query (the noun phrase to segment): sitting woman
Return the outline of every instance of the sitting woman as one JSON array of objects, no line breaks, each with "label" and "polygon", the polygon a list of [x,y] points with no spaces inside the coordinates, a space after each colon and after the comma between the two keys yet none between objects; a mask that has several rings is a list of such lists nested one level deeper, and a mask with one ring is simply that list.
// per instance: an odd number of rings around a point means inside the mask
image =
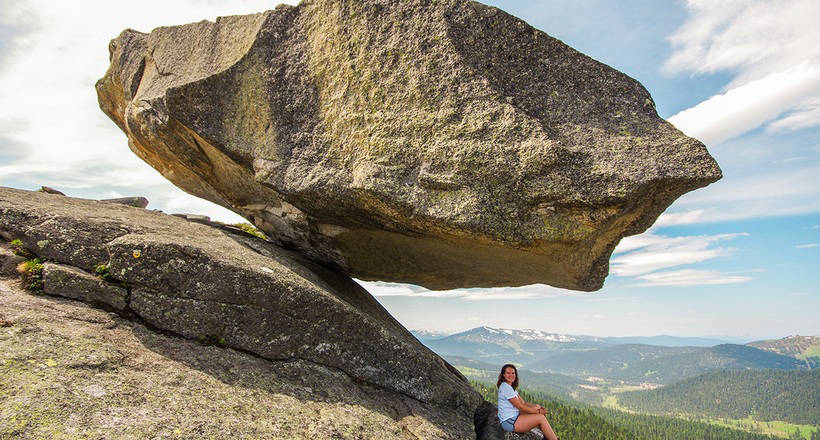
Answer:
[{"label": "sitting woman", "polygon": [[504,430],[510,432],[526,432],[538,426],[547,440],[559,440],[545,417],[547,411],[539,405],[525,402],[518,394],[516,390],[519,384],[516,367],[511,364],[506,364],[502,368],[497,380],[498,394],[498,417]]}]

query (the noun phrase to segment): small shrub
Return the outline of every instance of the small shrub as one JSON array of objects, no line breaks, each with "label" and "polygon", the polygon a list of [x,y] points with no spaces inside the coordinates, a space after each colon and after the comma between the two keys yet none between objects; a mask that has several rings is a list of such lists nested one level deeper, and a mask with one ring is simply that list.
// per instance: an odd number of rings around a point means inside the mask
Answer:
[{"label": "small shrub", "polygon": [[39,258],[35,258],[33,259],[27,260],[17,266],[17,270],[21,275],[23,287],[36,293],[43,293],[43,280],[42,276],[43,266],[43,260]]},{"label": "small shrub", "polygon": [[108,266],[105,264],[99,264],[94,267],[94,271],[98,278],[102,279],[107,281],[111,279]]},{"label": "small shrub", "polygon": [[28,259],[34,258],[34,255],[29,252],[24,246],[20,239],[15,239],[10,242],[10,245],[14,254]]}]

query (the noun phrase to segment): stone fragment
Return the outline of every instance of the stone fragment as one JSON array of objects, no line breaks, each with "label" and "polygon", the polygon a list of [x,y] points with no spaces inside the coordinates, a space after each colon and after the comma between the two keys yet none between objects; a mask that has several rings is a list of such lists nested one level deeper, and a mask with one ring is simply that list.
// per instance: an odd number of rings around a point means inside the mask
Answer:
[{"label": "stone fragment", "polygon": [[503,440],[543,440],[545,437],[538,428],[533,428],[532,430],[524,433],[504,432]]},{"label": "stone fragment", "polygon": [[203,215],[194,214],[180,213],[175,213],[171,215],[185,219],[189,221],[210,225],[212,223],[209,216]]},{"label": "stone fragment", "polygon": [[721,171],[702,143],[683,134],[658,116],[650,93],[634,79],[584,55],[503,11],[468,0],[355,1],[305,0],[298,4],[256,14],[154,29],[149,35],[126,29],[110,43],[111,68],[96,84],[100,107],[127,134],[130,149],[182,189],[237,212],[280,243],[316,261],[335,264],[360,279],[407,282],[434,288],[513,286],[537,283],[588,291],[600,288],[608,271],[609,256],[621,238],[644,231],[680,195],[720,179]]},{"label": "stone fragment", "polygon": [[0,277],[15,277],[19,275],[16,269],[18,265],[25,261],[25,258],[17,255],[10,249],[4,246],[0,245]]},{"label": "stone fragment", "polygon": [[53,188],[46,186],[41,186],[40,190],[39,191],[47,193],[65,196],[66,195],[62,192]]},{"label": "stone fragment", "polygon": [[104,202],[115,203],[141,208],[146,208],[149,203],[148,199],[140,196],[141,197],[126,197],[120,198],[104,199],[100,201]]},{"label": "stone fragment", "polygon": [[61,264],[47,262],[43,264],[43,289],[46,294],[66,297],[79,300],[93,304],[107,307],[117,311],[125,311],[128,305],[128,292],[125,288],[114,285],[79,269]]}]

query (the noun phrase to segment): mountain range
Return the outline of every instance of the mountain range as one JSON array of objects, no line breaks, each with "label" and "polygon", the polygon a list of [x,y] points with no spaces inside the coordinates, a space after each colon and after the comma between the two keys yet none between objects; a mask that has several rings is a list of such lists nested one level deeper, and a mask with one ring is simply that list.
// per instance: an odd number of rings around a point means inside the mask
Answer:
[{"label": "mountain range", "polygon": [[820,358],[817,352],[819,337],[792,336],[778,340],[758,341],[743,345],[726,343],[715,339],[666,336],[617,338],[559,334],[536,330],[505,329],[482,326],[467,331],[445,336],[414,333],[420,341],[445,358],[463,363],[467,360],[494,366],[489,372],[509,362],[532,372],[558,374],[583,378],[590,376],[602,378],[609,381],[637,384],[667,384],[715,370],[769,369],[790,370],[815,368]]}]

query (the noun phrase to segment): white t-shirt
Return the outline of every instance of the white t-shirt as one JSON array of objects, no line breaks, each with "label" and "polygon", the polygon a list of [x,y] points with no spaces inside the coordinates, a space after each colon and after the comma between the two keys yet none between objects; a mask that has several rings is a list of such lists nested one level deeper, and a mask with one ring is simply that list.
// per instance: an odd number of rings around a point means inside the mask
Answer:
[{"label": "white t-shirt", "polygon": [[519,410],[511,404],[512,403],[508,400],[518,396],[518,394],[507,382],[502,382],[498,390],[498,417],[501,422],[513,417],[519,416]]}]

